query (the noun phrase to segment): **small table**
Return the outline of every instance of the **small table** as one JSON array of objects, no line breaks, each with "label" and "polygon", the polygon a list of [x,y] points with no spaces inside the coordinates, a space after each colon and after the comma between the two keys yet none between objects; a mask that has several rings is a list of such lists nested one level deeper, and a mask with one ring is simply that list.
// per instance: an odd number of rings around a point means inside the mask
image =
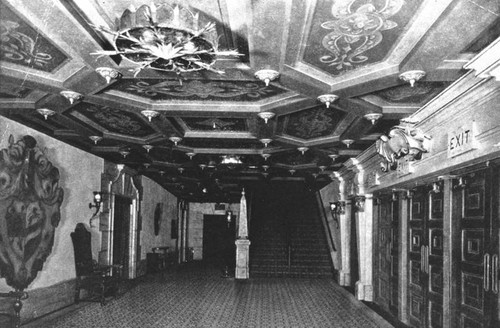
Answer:
[{"label": "small table", "polygon": [[169,247],[165,246],[162,246],[158,247],[153,247],[152,249],[152,253],[148,253],[147,256],[148,271],[153,273],[156,272],[165,270],[167,266],[167,260]]}]

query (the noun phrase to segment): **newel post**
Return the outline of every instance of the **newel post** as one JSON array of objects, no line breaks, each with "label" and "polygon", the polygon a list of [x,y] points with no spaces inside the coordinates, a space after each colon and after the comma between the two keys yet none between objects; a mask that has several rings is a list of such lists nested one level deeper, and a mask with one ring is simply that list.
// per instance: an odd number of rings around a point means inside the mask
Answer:
[{"label": "newel post", "polygon": [[236,246],[236,258],[235,279],[249,279],[249,250],[250,242],[248,239],[248,229],[247,210],[247,206],[244,188],[240,202],[240,210],[238,220],[238,236],[235,242]]}]

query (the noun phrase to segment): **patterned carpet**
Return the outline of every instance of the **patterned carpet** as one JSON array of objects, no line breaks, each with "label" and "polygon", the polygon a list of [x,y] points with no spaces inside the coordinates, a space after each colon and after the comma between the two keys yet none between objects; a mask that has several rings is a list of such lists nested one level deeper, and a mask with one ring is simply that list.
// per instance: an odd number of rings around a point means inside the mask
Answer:
[{"label": "patterned carpet", "polygon": [[195,328],[216,327],[308,327],[393,327],[330,279],[262,278],[255,278],[244,282],[222,278],[219,270],[206,266],[197,265],[184,267],[171,272],[141,278],[140,282],[119,298],[111,301],[103,307],[96,303],[87,303],[48,317],[34,321],[22,327],[49,327],[53,328],[84,327],[118,327],[122,328],[151,327],[191,327]]}]

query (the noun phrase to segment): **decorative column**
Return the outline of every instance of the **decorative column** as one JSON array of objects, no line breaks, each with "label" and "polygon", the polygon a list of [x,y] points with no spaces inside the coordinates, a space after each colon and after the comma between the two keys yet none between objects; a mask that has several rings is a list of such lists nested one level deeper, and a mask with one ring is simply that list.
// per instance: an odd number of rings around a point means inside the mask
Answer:
[{"label": "decorative column", "polygon": [[373,301],[373,252],[372,248],[373,230],[373,194],[365,194],[365,195],[355,197],[355,208],[358,227],[357,232],[358,232],[359,260],[359,281],[356,282],[355,287],[355,292],[357,299],[367,301]]},{"label": "decorative column", "polygon": [[247,211],[247,207],[244,188],[240,202],[240,211],[238,221],[238,236],[235,242],[236,246],[236,258],[235,279],[249,279],[249,250],[250,242],[248,239]]},{"label": "decorative column", "polygon": [[339,208],[340,245],[341,259],[341,268],[338,273],[338,281],[340,286],[351,286],[350,255],[350,246],[351,224],[350,220],[351,216],[351,209],[350,202],[345,200],[345,195],[346,183],[343,178],[339,176],[338,178],[339,182],[339,193],[340,197]]}]

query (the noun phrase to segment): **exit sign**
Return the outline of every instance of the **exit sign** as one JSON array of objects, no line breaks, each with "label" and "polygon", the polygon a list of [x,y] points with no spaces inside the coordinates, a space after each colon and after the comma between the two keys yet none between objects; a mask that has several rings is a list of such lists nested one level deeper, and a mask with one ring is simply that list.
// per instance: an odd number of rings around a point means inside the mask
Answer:
[{"label": "exit sign", "polygon": [[448,131],[448,143],[447,147],[448,153],[448,158],[451,158],[472,150],[476,148],[475,141],[475,136],[474,121],[469,124],[461,127],[453,131]]}]

